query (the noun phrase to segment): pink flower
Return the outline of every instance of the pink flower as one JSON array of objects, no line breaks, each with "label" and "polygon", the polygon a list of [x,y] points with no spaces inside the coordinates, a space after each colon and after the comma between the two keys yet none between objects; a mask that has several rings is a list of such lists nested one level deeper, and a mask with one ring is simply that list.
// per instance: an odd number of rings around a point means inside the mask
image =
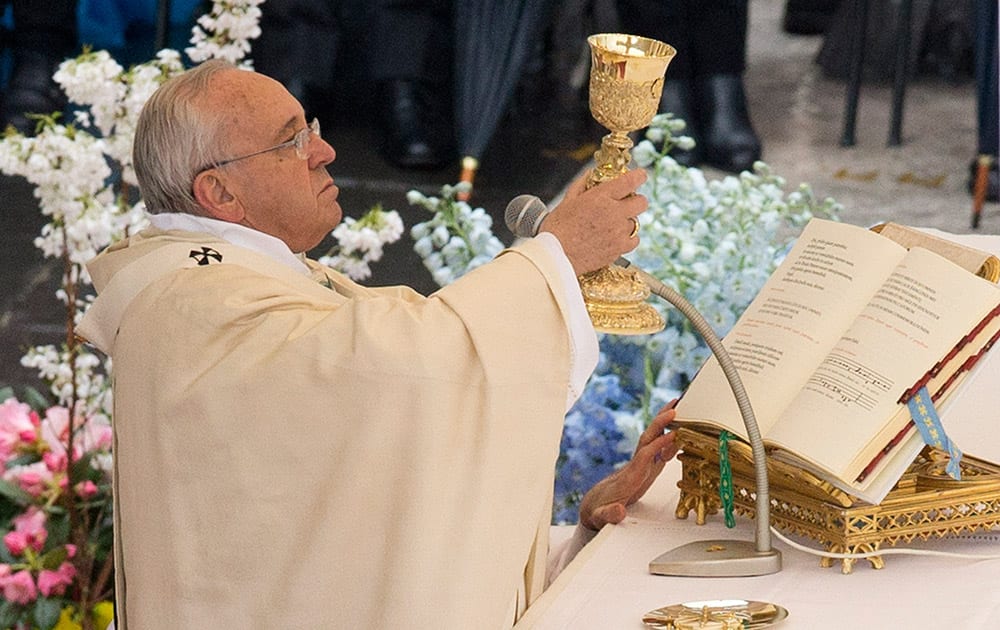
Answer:
[{"label": "pink flower", "polygon": [[99,487],[90,480],[85,480],[77,484],[74,489],[79,497],[85,499],[89,499],[96,495]]},{"label": "pink flower", "polygon": [[45,488],[45,476],[36,471],[30,470],[23,470],[17,477],[18,484],[28,493],[35,497],[41,495]]},{"label": "pink flower", "polygon": [[70,562],[63,562],[57,571],[44,570],[40,571],[38,578],[38,588],[42,595],[46,597],[53,595],[62,595],[65,591],[66,586],[71,585],[76,573],[75,567]]},{"label": "pink flower", "polygon": [[34,601],[37,597],[37,591],[35,583],[29,570],[23,570],[0,580],[4,599],[21,605],[25,605]]},{"label": "pink flower", "polygon": [[37,415],[27,404],[19,402],[14,398],[9,398],[0,404],[0,460],[6,460],[14,453],[18,444],[25,442],[33,442],[36,438],[36,428],[40,422]]},{"label": "pink flower", "polygon": [[83,427],[82,434],[80,439],[81,445],[86,451],[99,450],[106,450],[111,448],[113,435],[111,426],[105,418],[100,421],[96,418],[89,418]]},{"label": "pink flower", "polygon": [[42,459],[49,471],[54,473],[67,471],[67,458],[65,452],[61,451],[57,453],[49,451],[43,454]]},{"label": "pink flower", "polygon": [[13,531],[7,533],[3,538],[4,543],[12,555],[16,556],[20,556],[29,545],[29,539],[26,533]]},{"label": "pink flower", "polygon": [[17,531],[22,531],[31,534],[45,534],[45,524],[47,520],[45,512],[36,506],[31,506],[23,513],[13,518],[12,521]]},{"label": "pink flower", "polygon": [[[104,450],[110,448],[112,440],[112,428],[105,417],[96,417],[86,418],[77,416],[74,420],[74,438],[73,461],[79,460],[85,451]],[[69,412],[66,407],[54,406],[46,411],[44,420],[41,421],[41,436],[53,453],[64,454],[68,435],[69,421]]]},{"label": "pink flower", "polygon": [[28,545],[36,551],[41,551],[47,538],[47,531],[45,527],[46,519],[45,513],[36,506],[32,506],[24,513],[12,519],[15,529],[4,536],[4,543],[13,555],[21,555]]},{"label": "pink flower", "polygon": [[16,483],[24,490],[34,497],[40,496],[53,481],[53,475],[44,462],[39,461],[32,464],[10,468],[4,473],[3,478],[8,481]]},{"label": "pink flower", "polygon": [[69,416],[69,412],[67,408],[59,406],[54,406],[46,410],[44,419],[41,422],[41,437],[48,445],[52,452],[59,454],[65,454],[66,440],[68,436]]}]

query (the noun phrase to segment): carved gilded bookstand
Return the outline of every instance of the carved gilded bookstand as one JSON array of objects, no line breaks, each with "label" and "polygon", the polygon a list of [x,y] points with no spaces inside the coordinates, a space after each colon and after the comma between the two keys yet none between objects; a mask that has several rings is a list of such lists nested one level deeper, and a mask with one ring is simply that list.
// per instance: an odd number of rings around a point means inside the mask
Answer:
[{"label": "carved gilded bookstand", "polygon": [[[803,470],[784,462],[768,459],[772,525],[785,532],[808,537],[835,553],[857,553],[877,551],[884,546],[920,539],[940,538],[1000,526],[1000,466],[965,455],[961,462],[962,481],[955,481],[944,471],[948,455],[927,446],[886,498],[878,506],[862,502]],[[681,492],[675,515],[683,520],[693,511],[699,526],[720,509],[718,437],[681,427],[676,430],[683,475],[677,485]],[[754,473],[750,446],[733,439],[729,444],[730,462],[732,470],[735,511],[745,516],[754,517]],[[856,560],[842,559],[841,573],[851,574]],[[874,555],[867,560],[876,570],[884,567],[884,558]],[[833,559],[822,558],[821,567],[833,566]]]},{"label": "carved gilded bookstand", "polygon": [[[1000,466],[965,454],[960,462],[962,481],[955,481],[945,471],[948,455],[930,447],[926,447],[880,505],[872,505],[848,494],[804,470],[773,458],[767,458],[771,524],[783,531],[812,538],[833,553],[863,553],[877,551],[884,546],[920,539],[938,538],[1000,526]],[[675,515],[683,520],[693,510],[699,526],[720,509],[718,436],[682,427],[677,430],[677,443],[682,452],[678,456],[682,463],[682,478],[677,484],[681,491]],[[980,251],[969,257],[954,251],[954,245],[895,224],[881,224],[871,228],[907,247],[920,245],[958,262],[975,274],[995,284],[1000,278],[1000,259]],[[755,509],[753,458],[750,445],[733,439],[729,444],[735,511],[753,518]],[[842,573],[851,573],[856,559],[841,559]],[[876,570],[885,566],[882,556],[873,556],[867,559]],[[833,559],[823,558],[820,566],[832,567]]]}]

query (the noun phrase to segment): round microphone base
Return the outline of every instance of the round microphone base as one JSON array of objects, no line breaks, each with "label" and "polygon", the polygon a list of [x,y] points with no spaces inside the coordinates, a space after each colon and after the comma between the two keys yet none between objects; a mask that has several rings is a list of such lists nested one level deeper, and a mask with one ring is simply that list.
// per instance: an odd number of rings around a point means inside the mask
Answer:
[{"label": "round microphone base", "polygon": [[646,302],[650,294],[650,289],[634,270],[622,268],[616,265],[612,265],[579,277],[582,292],[585,304],[596,331],[601,333],[621,335],[637,335],[657,333],[665,328],[665,321],[656,309]]},{"label": "round microphone base", "polygon": [[666,552],[649,562],[649,572],[658,575],[698,577],[743,577],[773,574],[781,570],[782,561],[780,552],[774,549],[763,551],[759,550],[755,542],[736,540],[710,540],[691,542]]}]

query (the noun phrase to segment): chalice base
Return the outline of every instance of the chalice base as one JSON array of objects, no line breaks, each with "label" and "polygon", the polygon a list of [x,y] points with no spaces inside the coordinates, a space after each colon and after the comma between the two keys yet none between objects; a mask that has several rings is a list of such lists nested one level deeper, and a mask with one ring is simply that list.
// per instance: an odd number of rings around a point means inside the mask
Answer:
[{"label": "chalice base", "polygon": [[583,298],[596,332],[621,335],[637,335],[657,333],[665,328],[665,321],[658,311],[646,302],[650,294],[649,288],[634,271],[614,265],[606,267],[579,277]]}]

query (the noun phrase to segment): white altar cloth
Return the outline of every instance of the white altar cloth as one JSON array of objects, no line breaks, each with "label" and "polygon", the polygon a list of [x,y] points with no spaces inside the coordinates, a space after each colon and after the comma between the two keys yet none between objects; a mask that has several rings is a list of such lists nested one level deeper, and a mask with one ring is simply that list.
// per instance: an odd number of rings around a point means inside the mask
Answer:
[{"label": "white altar cloth", "polygon": [[[712,599],[740,599],[770,602],[787,608],[789,617],[773,626],[781,630],[928,628],[994,629],[1000,627],[1000,560],[977,560],[927,556],[885,555],[885,568],[876,571],[866,560],[858,560],[851,575],[842,574],[839,559],[830,568],[821,568],[818,557],[796,550],[772,537],[772,545],[782,552],[783,569],[776,574],[747,578],[685,578],[650,575],[647,563],[664,551],[690,541],[716,538],[753,540],[753,521],[738,516],[736,529],[726,530],[720,514],[710,516],[705,526],[696,526],[693,515],[683,521],[673,516],[679,492],[680,463],[672,461],[644,498],[629,509],[629,515],[621,525],[605,527],[553,583],[514,628],[538,630],[642,630],[644,613],[671,604]],[[974,535],[897,545],[951,552],[1000,555],[1000,532],[978,532]],[[812,540],[795,539],[811,547],[818,547]]]}]

